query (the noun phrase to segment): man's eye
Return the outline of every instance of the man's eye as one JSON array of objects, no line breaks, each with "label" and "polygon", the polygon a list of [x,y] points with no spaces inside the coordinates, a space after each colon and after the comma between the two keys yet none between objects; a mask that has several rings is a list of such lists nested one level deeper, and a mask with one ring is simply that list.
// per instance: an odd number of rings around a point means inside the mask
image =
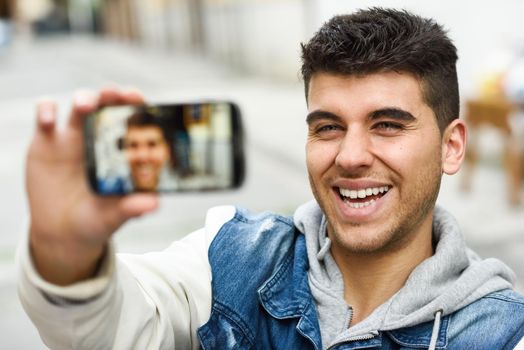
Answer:
[{"label": "man's eye", "polygon": [[383,131],[397,131],[403,129],[403,126],[400,124],[392,122],[381,122],[376,124],[375,124],[374,128]]},{"label": "man's eye", "polygon": [[335,131],[340,130],[340,128],[338,125],[330,124],[328,125],[322,125],[316,128],[316,132],[319,133]]}]

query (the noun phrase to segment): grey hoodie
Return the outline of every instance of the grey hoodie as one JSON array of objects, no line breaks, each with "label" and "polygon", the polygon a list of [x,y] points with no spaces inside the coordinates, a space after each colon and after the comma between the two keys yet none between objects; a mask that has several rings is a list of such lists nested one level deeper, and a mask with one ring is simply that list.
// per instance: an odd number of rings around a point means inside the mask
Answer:
[{"label": "grey hoodie", "polygon": [[504,264],[496,259],[481,260],[475,253],[466,247],[462,234],[454,217],[443,209],[436,206],[434,213],[433,226],[433,237],[436,244],[435,254],[424,261],[413,270],[402,288],[364,320],[348,329],[353,309],[344,301],[344,287],[341,273],[330,253],[330,241],[326,234],[326,219],[315,200],[298,207],[294,216],[295,225],[305,235],[310,269],[308,273],[311,292],[316,302],[323,345],[324,349],[349,340],[363,339],[377,334],[377,332],[409,327],[433,320],[437,311],[442,310],[439,316],[445,316],[464,307],[489,293],[511,287],[515,277],[513,272]]}]

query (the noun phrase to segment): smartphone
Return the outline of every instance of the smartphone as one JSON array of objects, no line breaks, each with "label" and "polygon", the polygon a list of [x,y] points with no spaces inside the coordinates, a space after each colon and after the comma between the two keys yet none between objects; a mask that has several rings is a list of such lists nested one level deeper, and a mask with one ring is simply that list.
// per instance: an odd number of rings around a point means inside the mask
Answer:
[{"label": "smartphone", "polygon": [[85,118],[84,133],[87,177],[92,191],[102,195],[122,195],[138,192],[212,191],[238,188],[244,180],[245,168],[241,114],[237,105],[231,102],[217,101],[213,102],[183,103],[164,105],[146,105],[136,106],[128,105],[103,107]]}]

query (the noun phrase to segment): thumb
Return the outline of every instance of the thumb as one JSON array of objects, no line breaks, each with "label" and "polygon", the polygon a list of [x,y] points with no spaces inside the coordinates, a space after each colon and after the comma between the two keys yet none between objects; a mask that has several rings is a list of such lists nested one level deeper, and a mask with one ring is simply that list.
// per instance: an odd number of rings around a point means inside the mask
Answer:
[{"label": "thumb", "polygon": [[159,205],[159,199],[158,195],[154,194],[132,194],[121,199],[119,203],[119,208],[122,215],[126,218],[138,217],[142,215],[153,211],[157,209]]}]

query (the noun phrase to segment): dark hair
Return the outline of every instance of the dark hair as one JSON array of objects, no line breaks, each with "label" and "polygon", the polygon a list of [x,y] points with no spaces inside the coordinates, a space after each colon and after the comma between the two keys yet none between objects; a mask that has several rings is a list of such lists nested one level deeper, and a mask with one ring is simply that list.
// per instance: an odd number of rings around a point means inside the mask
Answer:
[{"label": "dark hair", "polygon": [[[170,143],[170,137],[164,124],[162,118],[160,118],[158,114],[159,113],[144,107],[137,107],[133,112],[127,119],[126,123],[127,129],[135,127],[137,128],[146,127],[156,127],[160,128],[163,137],[166,142]],[[124,148],[124,138],[120,138],[117,142],[117,146],[120,150]]]},{"label": "dark hair", "polygon": [[150,111],[146,108],[141,107],[137,107],[133,112],[127,119],[127,127],[135,127],[156,126],[162,128],[162,125],[158,116],[154,112]]},{"label": "dark hair", "polygon": [[456,70],[457,53],[454,45],[443,28],[431,19],[426,19],[403,10],[387,9],[374,7],[366,10],[360,10],[352,14],[336,16],[324,24],[316,34],[306,44],[302,44],[302,72],[307,100],[310,80],[314,74],[320,72],[344,75],[363,75],[372,73],[392,71],[411,73],[421,81],[423,99],[435,114],[441,133],[449,123],[459,115],[459,101],[458,82]]}]

